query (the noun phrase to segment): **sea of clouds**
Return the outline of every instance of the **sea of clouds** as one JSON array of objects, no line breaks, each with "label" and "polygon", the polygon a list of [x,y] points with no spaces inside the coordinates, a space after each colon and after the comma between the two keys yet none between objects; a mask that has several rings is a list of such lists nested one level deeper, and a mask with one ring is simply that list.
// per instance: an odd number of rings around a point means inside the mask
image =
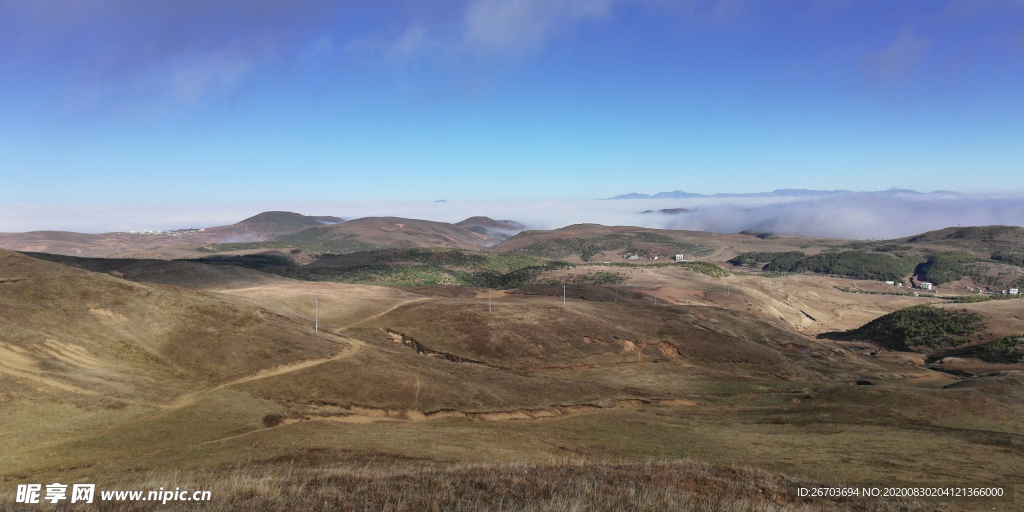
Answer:
[{"label": "sea of clouds", "polygon": [[[110,205],[44,205],[14,204],[0,205],[0,232],[55,230],[95,233],[144,229],[159,230],[228,225],[264,211],[280,210],[312,215],[335,215],[348,220],[370,216],[390,216],[452,222],[478,215],[518,221],[534,229],[553,229],[580,223],[638,226],[654,228],[734,233],[747,230],[785,234],[856,239],[890,239],[951,226],[1024,225],[1024,195],[917,194],[888,192],[851,193],[812,198],[792,197],[531,201],[365,202],[318,202]],[[657,213],[657,209],[685,208],[693,211],[677,214]]]}]

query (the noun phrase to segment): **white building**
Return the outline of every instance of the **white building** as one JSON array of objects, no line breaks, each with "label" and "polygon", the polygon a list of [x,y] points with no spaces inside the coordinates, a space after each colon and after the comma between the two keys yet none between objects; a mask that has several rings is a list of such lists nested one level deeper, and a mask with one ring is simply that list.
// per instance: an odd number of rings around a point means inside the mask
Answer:
[{"label": "white building", "polygon": [[1009,294],[1012,295],[1018,295],[1019,293],[1019,289],[1017,288],[1013,288],[1009,289]]},{"label": "white building", "polygon": [[895,285],[895,281],[885,281],[886,284],[891,285]]},{"label": "white building", "polygon": [[676,254],[674,258],[675,262],[685,262],[689,261],[685,256],[684,254]]},{"label": "white building", "polygon": [[921,282],[919,287],[925,290],[932,290],[932,283],[926,282]]}]

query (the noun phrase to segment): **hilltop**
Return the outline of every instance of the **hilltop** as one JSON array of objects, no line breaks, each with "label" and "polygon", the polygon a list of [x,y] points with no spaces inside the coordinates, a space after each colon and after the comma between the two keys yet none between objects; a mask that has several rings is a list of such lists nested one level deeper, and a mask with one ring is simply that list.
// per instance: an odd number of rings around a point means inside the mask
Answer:
[{"label": "hilltop", "polygon": [[1014,226],[993,225],[991,226],[949,227],[895,240],[895,241],[916,244],[944,245],[976,252],[994,252],[1003,251],[1012,252],[1019,251],[1024,245],[1024,227]]},{"label": "hilltop", "polygon": [[491,245],[498,243],[526,229],[526,226],[515,221],[507,220],[495,220],[485,216],[474,216],[466,219],[455,224],[492,239]]},{"label": "hilltop", "polygon": [[215,237],[218,242],[246,242],[261,241],[273,238],[277,236],[296,232],[310,227],[334,224],[345,222],[341,218],[329,216],[308,216],[292,212],[278,211],[268,211],[256,215],[229,226],[224,226],[207,229],[209,235]]}]

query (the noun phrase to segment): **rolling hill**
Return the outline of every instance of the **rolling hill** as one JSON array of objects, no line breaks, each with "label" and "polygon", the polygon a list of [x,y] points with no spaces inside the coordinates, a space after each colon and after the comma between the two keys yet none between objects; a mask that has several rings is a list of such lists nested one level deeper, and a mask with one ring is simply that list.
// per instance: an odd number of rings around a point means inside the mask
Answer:
[{"label": "rolling hill", "polygon": [[[624,277],[615,284],[574,283],[591,265],[545,271],[572,284],[564,304],[561,285],[497,292],[471,287],[405,288],[269,279],[213,293],[131,281],[159,275],[186,283],[213,278],[182,262],[181,271],[158,273],[160,263],[47,257],[82,269],[0,250],[0,348],[0,432],[16,449],[0,452],[0,478],[13,484],[35,481],[88,481],[141,488],[188,483],[214,489],[227,508],[259,508],[279,498],[280,509],[314,499],[343,510],[349,492],[375,503],[423,503],[423,499],[454,499],[440,490],[486,489],[478,495],[511,492],[565,493],[573,478],[650,478],[652,482],[684,479],[679,485],[724,509],[751,507],[727,499],[748,486],[753,498],[772,492],[770,509],[830,510],[847,506],[837,502],[811,506],[779,491],[797,481],[925,481],[957,478],[966,467],[979,482],[1019,479],[1020,425],[1019,381],[1004,378],[949,388],[957,378],[834,340],[812,338],[790,326],[790,317],[826,315],[825,304],[846,319],[855,313],[846,296],[884,310],[934,299],[844,293],[819,276],[805,276],[779,284],[748,274],[707,275],[679,265],[610,268]],[[392,264],[487,270],[546,260],[529,254],[411,248],[322,257],[311,267],[342,270],[390,259]],[[652,511],[683,503],[674,495],[650,500]],[[932,510],[935,506],[882,504],[872,510]],[[735,243],[778,243],[737,234]],[[309,332],[314,303],[322,332]],[[678,470],[697,459],[703,475]],[[637,509],[637,498],[624,496],[620,508]],[[231,279],[247,279],[248,269],[231,269]],[[976,306],[1014,306],[1013,301],[990,301]],[[844,464],[834,464],[837,445],[843,446]],[[619,496],[602,487],[601,496]]]},{"label": "rolling hill", "polygon": [[507,220],[496,220],[483,216],[474,216],[454,224],[491,238],[494,244],[498,243],[526,229],[526,226],[515,221]]},{"label": "rolling hill", "polygon": [[[646,260],[655,256],[666,260],[679,253],[684,253],[693,257],[706,256],[714,252],[714,246],[699,244],[708,238],[705,233],[673,230],[664,230],[630,227],[612,227],[594,224],[578,224],[550,231],[524,231],[495,246],[493,250],[500,252],[528,254],[552,258],[566,258],[570,260],[589,261],[602,260],[625,261],[625,253],[635,254]],[[711,235],[712,239],[722,235]]]},{"label": "rolling hill", "polygon": [[268,211],[256,215],[229,226],[223,226],[207,229],[206,234],[212,236],[219,242],[224,243],[261,241],[271,239],[277,236],[300,231],[309,227],[338,224],[345,221],[337,217],[325,216],[308,216],[292,212],[278,211]]},{"label": "rolling hill", "polygon": [[169,391],[187,389],[204,382],[213,383],[251,373],[258,369],[326,354],[338,349],[336,342],[314,335],[307,326],[274,315],[248,301],[175,287],[140,283],[0,250],[0,302],[4,319],[0,331],[5,357],[0,363],[0,372],[6,377],[24,378],[41,385],[41,389],[108,397],[166,396]]},{"label": "rolling hill", "polygon": [[293,234],[279,236],[275,239],[314,251],[341,254],[384,248],[446,247],[471,250],[478,249],[489,243],[490,238],[461,226],[448,223],[391,217],[367,217],[329,226],[312,227]]}]

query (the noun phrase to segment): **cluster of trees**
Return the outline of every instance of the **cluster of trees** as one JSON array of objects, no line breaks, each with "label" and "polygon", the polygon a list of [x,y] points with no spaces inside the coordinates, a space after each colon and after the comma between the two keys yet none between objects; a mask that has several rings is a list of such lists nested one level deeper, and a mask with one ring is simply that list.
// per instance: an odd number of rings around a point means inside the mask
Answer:
[{"label": "cluster of trees", "polygon": [[[772,271],[776,271],[779,268],[789,268],[807,255],[802,252],[796,251],[791,251],[787,252],[754,252],[742,253],[728,261],[735,265],[751,267]],[[774,268],[767,268],[768,264]]]},{"label": "cluster of trees", "polygon": [[925,304],[902,309],[878,318],[846,334],[849,338],[870,340],[893,350],[912,350],[922,347],[940,348],[958,346],[971,341],[969,336],[984,330],[986,325],[981,315],[965,310],[955,310],[938,308]]},{"label": "cluster of trees", "polygon": [[732,259],[730,263],[747,266],[758,267],[765,271],[780,272],[811,272],[837,275],[857,279],[889,280],[898,279],[912,272],[920,260],[914,257],[899,257],[886,254],[873,253],[862,251],[849,251],[826,253],[810,256],[798,251],[787,252],[760,252],[744,253]]},{"label": "cluster of trees", "polygon": [[1024,253],[996,253],[991,256],[992,260],[1002,263],[1015,266],[1024,267]]},{"label": "cluster of trees", "polygon": [[964,357],[971,357],[994,363],[1015,364],[1024,362],[1024,335],[1019,336],[1010,336],[973,346],[958,354]]},{"label": "cluster of trees", "polygon": [[966,252],[943,252],[929,256],[927,261],[917,267],[916,272],[921,279],[936,284],[941,284],[956,281],[973,273],[968,264],[981,260],[976,256]]}]

